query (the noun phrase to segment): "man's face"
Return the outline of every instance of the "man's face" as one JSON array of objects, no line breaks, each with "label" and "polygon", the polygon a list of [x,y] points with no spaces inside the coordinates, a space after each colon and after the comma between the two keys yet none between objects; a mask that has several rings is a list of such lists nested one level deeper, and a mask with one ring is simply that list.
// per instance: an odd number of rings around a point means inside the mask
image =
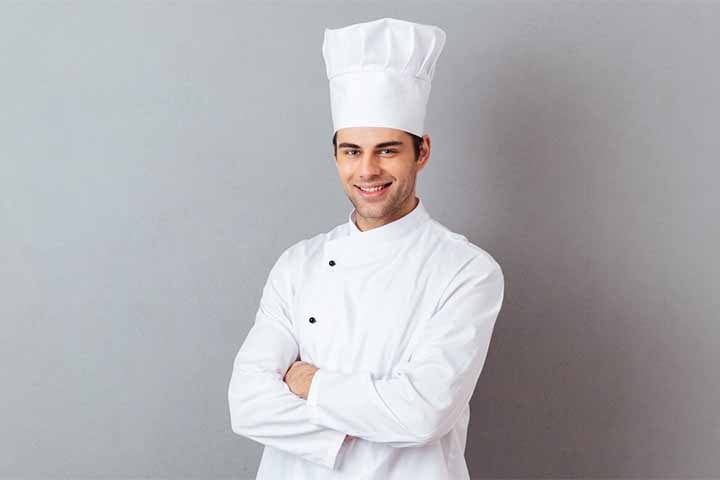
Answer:
[{"label": "man's face", "polygon": [[[362,231],[383,225],[403,216],[415,207],[415,189],[417,173],[425,166],[429,158],[430,140],[428,135],[423,135],[423,145],[418,160],[416,160],[411,135],[399,129],[375,127],[353,127],[338,130],[336,138],[336,164],[341,182],[348,197],[357,211],[356,223]],[[381,190],[376,192],[365,192],[360,187],[388,185]]]}]

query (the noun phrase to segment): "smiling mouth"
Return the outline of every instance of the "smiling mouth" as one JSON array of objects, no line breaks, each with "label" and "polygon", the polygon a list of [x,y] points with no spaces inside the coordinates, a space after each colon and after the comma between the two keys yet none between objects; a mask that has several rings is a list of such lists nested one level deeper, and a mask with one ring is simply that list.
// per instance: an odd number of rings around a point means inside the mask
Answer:
[{"label": "smiling mouth", "polygon": [[388,182],[388,183],[382,185],[369,188],[362,187],[355,185],[355,187],[359,189],[361,192],[370,194],[379,192],[384,190],[389,186],[393,183],[392,182]]}]

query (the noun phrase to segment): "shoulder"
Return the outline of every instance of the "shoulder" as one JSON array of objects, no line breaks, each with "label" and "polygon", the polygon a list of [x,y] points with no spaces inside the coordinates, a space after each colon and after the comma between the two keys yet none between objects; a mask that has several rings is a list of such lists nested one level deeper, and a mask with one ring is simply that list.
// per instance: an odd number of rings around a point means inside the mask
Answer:
[{"label": "shoulder", "polygon": [[344,224],[340,224],[328,231],[298,240],[287,246],[281,251],[276,261],[286,267],[295,270],[309,260],[314,257],[322,254],[324,246],[328,241],[344,234],[343,230],[347,226]]},{"label": "shoulder", "polygon": [[466,301],[470,298],[481,300],[484,304],[492,299],[499,306],[503,301],[505,285],[505,279],[501,266],[487,250],[471,242],[465,235],[452,231],[435,220],[431,220],[429,227],[436,242],[437,259],[435,270],[441,280],[440,293],[435,307],[435,311],[443,307],[450,298],[462,299]]},{"label": "shoulder", "polygon": [[465,235],[453,231],[435,219],[430,219],[426,228],[433,254],[441,265],[445,267],[447,274],[451,276],[460,271],[469,271],[476,275],[483,276],[494,274],[502,275],[502,270],[500,264],[489,251],[470,241]]}]

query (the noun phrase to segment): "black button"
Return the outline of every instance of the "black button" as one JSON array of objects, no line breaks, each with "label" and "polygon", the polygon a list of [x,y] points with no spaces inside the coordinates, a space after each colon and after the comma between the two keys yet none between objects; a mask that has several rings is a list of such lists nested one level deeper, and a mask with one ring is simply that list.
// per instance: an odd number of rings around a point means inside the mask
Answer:
[{"label": "black button", "polygon": [[316,321],[317,320],[313,317],[310,317],[309,320],[310,323],[315,323]]},{"label": "black button", "polygon": [[334,266],[336,264],[334,260],[330,260],[329,263],[330,266]]}]

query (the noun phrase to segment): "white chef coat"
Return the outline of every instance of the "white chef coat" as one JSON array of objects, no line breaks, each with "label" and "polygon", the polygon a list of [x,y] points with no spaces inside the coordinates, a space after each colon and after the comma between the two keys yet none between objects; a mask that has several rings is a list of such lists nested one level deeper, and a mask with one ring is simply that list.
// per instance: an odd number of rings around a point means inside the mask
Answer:
[{"label": "white chef coat", "polygon": [[[503,301],[504,279],[500,266],[489,253],[431,218],[418,196],[416,207],[402,218],[364,232],[357,229],[353,208],[346,222],[325,233],[299,241],[283,251],[269,272],[254,324],[235,357],[228,393],[232,431],[265,445],[256,480],[374,480],[455,480],[470,479],[464,455],[469,417],[469,402],[485,361],[494,325]],[[283,378],[291,363],[299,359],[317,366],[306,400],[292,393]]]}]

